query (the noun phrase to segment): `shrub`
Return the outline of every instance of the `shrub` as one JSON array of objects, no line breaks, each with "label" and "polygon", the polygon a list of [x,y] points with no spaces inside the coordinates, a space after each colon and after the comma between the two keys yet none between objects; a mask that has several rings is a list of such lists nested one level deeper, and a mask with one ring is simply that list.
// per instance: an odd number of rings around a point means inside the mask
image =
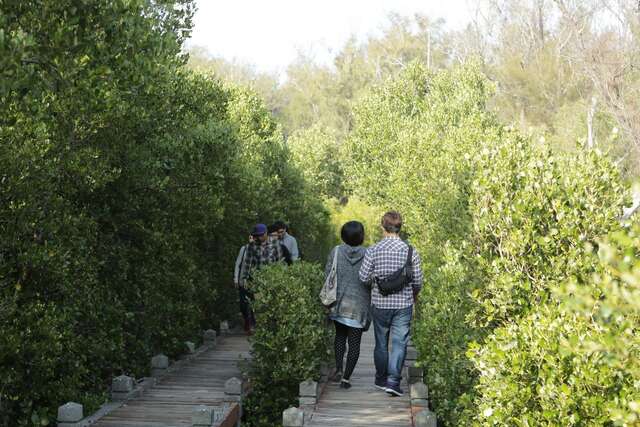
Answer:
[{"label": "shrub", "polygon": [[255,301],[254,306],[257,322],[255,334],[252,338],[252,362],[250,374],[253,390],[247,404],[247,420],[250,426],[269,426],[280,425],[283,410],[297,402],[299,383],[308,379],[319,380],[320,363],[330,358],[330,330],[327,326],[325,310],[319,301],[319,292],[324,280],[324,274],[319,265],[302,261],[289,266],[279,265],[269,266],[257,274],[252,287],[255,291]]},{"label": "shrub", "polygon": [[[408,236],[423,255],[426,284],[421,294],[414,337],[435,409],[446,425],[466,425],[478,412],[478,404],[488,407],[493,391],[478,382],[478,373],[511,359],[517,364],[528,358],[517,348],[501,347],[510,336],[514,342],[523,338],[516,326],[525,321],[532,328],[545,328],[553,320],[554,288],[570,277],[584,278],[594,271],[595,265],[584,250],[585,244],[615,229],[626,193],[614,165],[600,152],[582,149],[576,154],[554,154],[544,143],[533,141],[501,126],[484,107],[490,92],[490,85],[474,65],[468,65],[431,75],[418,66],[410,67],[396,79],[377,89],[357,108],[354,131],[348,142],[349,164],[345,171],[351,178],[351,185],[369,203],[399,210],[404,214]],[[512,386],[514,405],[519,404],[515,394],[527,392],[523,385],[538,386],[532,377]],[[520,412],[514,411],[512,422]]]},{"label": "shrub", "polygon": [[[583,281],[573,277],[554,290],[555,299],[561,303],[548,303],[504,327],[497,329],[484,346],[473,348],[473,356],[480,371],[478,410],[468,418],[469,425],[562,425],[570,426],[635,425],[640,421],[640,341],[637,330],[640,319],[640,262],[640,239],[638,226],[625,231],[618,231],[599,244],[598,255],[589,253],[584,256],[585,261],[597,264],[597,272]],[[587,252],[594,246],[587,245]]]},{"label": "shrub", "polygon": [[304,174],[307,180],[312,183],[314,189],[327,198],[341,198],[344,194],[342,165],[340,161],[339,145],[334,131],[317,126],[306,129],[295,131],[286,141],[293,154],[292,159]]},{"label": "shrub", "polygon": [[327,234],[328,216],[319,197],[309,190],[301,174],[290,162],[280,129],[254,93],[184,71],[181,47],[191,23],[192,5],[188,0],[107,2],[80,7],[72,0],[52,2],[24,1],[3,5],[0,15],[0,326],[0,365],[4,374],[0,380],[0,425],[50,425],[58,406],[71,400],[85,404],[86,413],[97,407],[113,374],[129,373],[139,377],[147,372],[150,357],[161,350],[173,358],[184,350],[184,340],[200,336],[200,331],[237,312],[237,296],[230,285],[235,256],[254,222],[283,218],[297,225],[311,253],[321,251],[311,244],[314,236]]}]

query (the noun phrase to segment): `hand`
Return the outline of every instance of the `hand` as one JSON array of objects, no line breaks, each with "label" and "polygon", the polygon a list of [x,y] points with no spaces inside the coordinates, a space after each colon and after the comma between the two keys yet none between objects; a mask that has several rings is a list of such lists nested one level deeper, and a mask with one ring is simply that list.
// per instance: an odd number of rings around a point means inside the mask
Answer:
[{"label": "hand", "polygon": [[234,286],[237,290],[240,286],[238,281],[234,281]]}]

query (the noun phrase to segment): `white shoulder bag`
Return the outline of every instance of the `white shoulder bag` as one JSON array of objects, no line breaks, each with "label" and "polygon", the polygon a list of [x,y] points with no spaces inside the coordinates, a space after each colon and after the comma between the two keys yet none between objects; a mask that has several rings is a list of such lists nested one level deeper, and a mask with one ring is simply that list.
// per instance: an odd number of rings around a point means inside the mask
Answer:
[{"label": "white shoulder bag", "polygon": [[335,303],[337,296],[336,297],[337,285],[337,258],[339,247],[336,247],[334,253],[333,262],[329,273],[321,290],[320,295],[320,300],[324,306],[328,307]]}]

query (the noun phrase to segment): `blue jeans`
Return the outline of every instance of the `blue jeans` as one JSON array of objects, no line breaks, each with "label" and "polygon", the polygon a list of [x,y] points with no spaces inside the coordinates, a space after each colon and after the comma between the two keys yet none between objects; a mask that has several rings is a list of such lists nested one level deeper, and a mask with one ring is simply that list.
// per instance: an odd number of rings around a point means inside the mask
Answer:
[{"label": "blue jeans", "polygon": [[[406,350],[409,339],[412,314],[412,306],[401,309],[379,309],[374,306],[372,309],[375,338],[374,361],[376,369],[376,381],[385,380],[389,384],[398,385],[401,380],[401,374],[406,354]],[[389,342],[389,335],[391,335],[391,350],[390,355],[388,350]]]}]

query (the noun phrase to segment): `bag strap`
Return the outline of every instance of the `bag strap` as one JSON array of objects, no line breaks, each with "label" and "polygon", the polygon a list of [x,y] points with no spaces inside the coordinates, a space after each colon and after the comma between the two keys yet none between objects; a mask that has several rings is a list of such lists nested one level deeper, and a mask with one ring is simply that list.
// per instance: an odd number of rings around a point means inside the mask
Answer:
[{"label": "bag strap", "polygon": [[339,250],[339,245],[335,247],[333,263],[332,264],[332,269],[335,271],[337,271],[337,258]]},{"label": "bag strap", "polygon": [[404,266],[405,271],[407,275],[407,277],[412,277],[412,269],[409,270],[409,266],[413,266],[412,265],[413,247],[410,245],[408,245],[408,252],[407,259]]}]

